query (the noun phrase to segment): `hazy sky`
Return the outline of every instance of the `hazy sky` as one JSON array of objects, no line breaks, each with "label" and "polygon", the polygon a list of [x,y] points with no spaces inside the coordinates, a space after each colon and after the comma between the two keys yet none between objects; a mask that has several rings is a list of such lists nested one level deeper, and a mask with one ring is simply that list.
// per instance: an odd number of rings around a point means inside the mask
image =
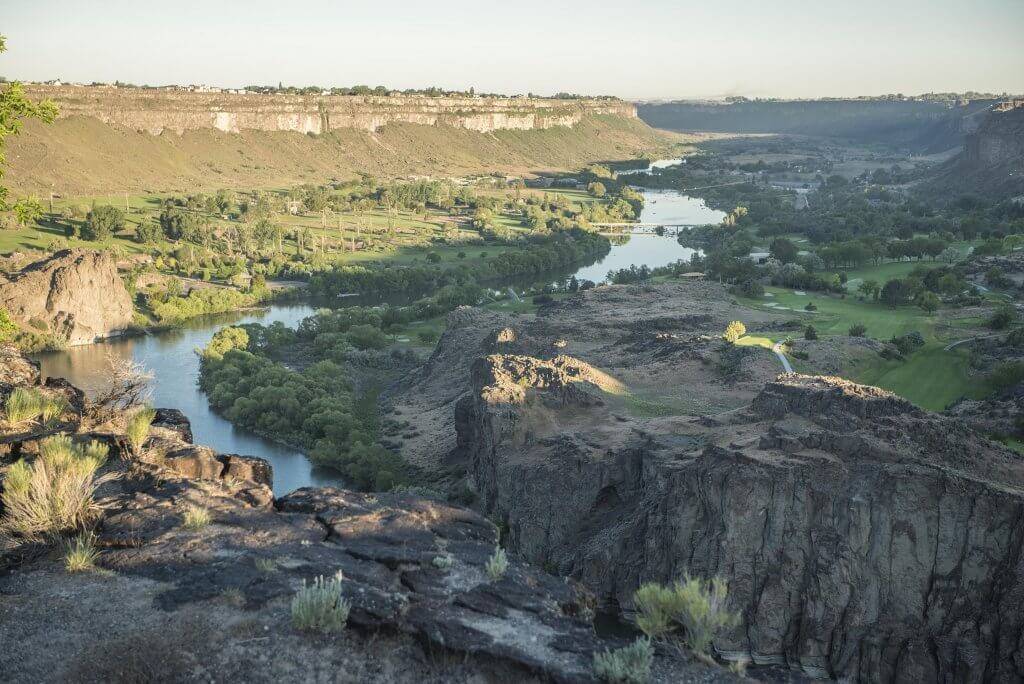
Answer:
[{"label": "hazy sky", "polygon": [[799,97],[968,90],[1024,93],[1024,0],[635,0],[572,2],[561,0],[423,0],[417,1],[237,0],[0,0],[0,32],[7,36],[9,52],[0,57],[0,75],[27,80],[124,81],[141,84],[200,83],[223,86],[254,84],[323,85],[383,84],[393,88],[430,86],[505,93],[566,91],[640,98],[708,97],[730,95]]}]

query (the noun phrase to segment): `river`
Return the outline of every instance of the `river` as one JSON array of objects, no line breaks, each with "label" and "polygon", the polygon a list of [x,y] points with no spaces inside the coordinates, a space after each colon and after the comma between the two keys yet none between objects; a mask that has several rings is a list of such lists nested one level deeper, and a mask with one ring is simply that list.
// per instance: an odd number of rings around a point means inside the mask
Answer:
[{"label": "river", "polygon": [[[257,311],[200,317],[192,320],[181,328],[138,337],[120,338],[35,356],[45,376],[63,377],[88,392],[103,386],[108,371],[107,354],[134,360],[153,375],[151,402],[154,406],[180,409],[190,419],[196,443],[207,445],[221,452],[258,456],[266,459],[273,465],[275,494],[281,495],[299,487],[342,484],[333,471],[315,468],[302,453],[235,426],[211,410],[205,395],[198,388],[199,359],[194,350],[204,348],[215,332],[225,325],[255,322],[268,324],[279,321],[291,327],[316,311],[312,305],[297,303],[282,303]],[[622,244],[613,244],[611,251],[599,261],[575,270],[576,278],[601,282],[610,270],[645,265],[652,268],[690,257],[693,251],[680,245],[673,235],[658,236],[648,231],[626,235]],[[718,223],[725,214],[708,208],[701,200],[666,190],[644,190],[646,202],[640,221],[674,224]]]}]

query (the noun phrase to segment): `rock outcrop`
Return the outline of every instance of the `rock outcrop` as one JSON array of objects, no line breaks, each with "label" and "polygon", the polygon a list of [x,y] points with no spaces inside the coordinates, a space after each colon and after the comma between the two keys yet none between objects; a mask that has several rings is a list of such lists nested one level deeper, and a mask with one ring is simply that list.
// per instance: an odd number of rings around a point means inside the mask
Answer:
[{"label": "rock outcrop", "polygon": [[115,262],[108,253],[81,249],[59,251],[48,257],[29,265],[19,272],[6,277],[0,275],[0,308],[7,310],[12,317],[28,329],[49,333],[68,345],[89,344],[100,338],[119,334],[130,326],[133,313],[131,298],[118,274]]},{"label": "rock outcrop", "polygon": [[472,392],[460,410],[459,439],[472,453],[472,472],[485,512],[507,524],[510,547],[528,560],[552,566],[589,586],[604,607],[630,611],[632,593],[642,581],[671,581],[686,572],[728,579],[731,606],[742,614],[742,624],[716,643],[723,657],[789,665],[813,675],[867,681],[1016,681],[1024,677],[1024,618],[1019,609],[1024,596],[1024,465],[1020,457],[949,417],[926,412],[885,391],[834,378],[784,375],[766,385],[749,407],[711,416],[624,421],[581,391],[570,395],[530,369],[552,362],[515,363],[523,375],[509,375],[509,358],[489,355],[474,368]]},{"label": "rock outcrop", "polygon": [[[269,466],[260,459],[218,453],[191,443],[191,428],[180,411],[159,410],[142,459],[129,455],[116,432],[89,431],[74,421],[18,438],[13,451],[0,451],[0,493],[6,468],[13,458],[36,453],[38,440],[55,431],[75,432],[78,439],[99,439],[112,446],[96,496],[102,515],[95,529],[101,571],[73,574],[64,570],[59,557],[32,540],[0,539],[0,643],[14,645],[0,651],[0,679],[6,682],[95,681],[366,681],[394,683],[516,681],[592,682],[594,653],[627,644],[627,639],[599,636],[593,627],[593,596],[578,584],[513,559],[501,577],[491,577],[484,568],[498,546],[498,528],[478,513],[426,497],[398,493],[366,494],[331,488],[303,488],[275,501],[271,495]],[[308,634],[291,625],[290,605],[298,589],[317,577],[342,577],[343,598],[352,605],[347,629],[339,635]],[[738,680],[723,669],[667,651],[658,655],[652,682],[726,682]],[[37,370],[9,348],[0,348],[0,358],[7,360],[0,388],[39,383]],[[187,510],[204,509],[211,519],[206,525],[183,525]]]}]

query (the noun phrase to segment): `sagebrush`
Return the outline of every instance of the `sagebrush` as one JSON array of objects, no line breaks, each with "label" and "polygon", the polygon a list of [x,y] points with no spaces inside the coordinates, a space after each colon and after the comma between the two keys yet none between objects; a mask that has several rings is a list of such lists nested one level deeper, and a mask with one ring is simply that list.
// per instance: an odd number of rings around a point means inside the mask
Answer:
[{"label": "sagebrush", "polygon": [[625,647],[594,654],[593,668],[596,676],[603,681],[615,684],[645,684],[649,679],[654,657],[654,648],[650,638],[640,637],[632,644]]},{"label": "sagebrush", "polygon": [[329,580],[321,576],[315,578],[311,585],[304,582],[292,601],[291,608],[292,624],[298,629],[306,631],[333,632],[341,631],[346,625],[351,606],[347,600],[341,597],[342,587],[342,578],[340,574]]}]

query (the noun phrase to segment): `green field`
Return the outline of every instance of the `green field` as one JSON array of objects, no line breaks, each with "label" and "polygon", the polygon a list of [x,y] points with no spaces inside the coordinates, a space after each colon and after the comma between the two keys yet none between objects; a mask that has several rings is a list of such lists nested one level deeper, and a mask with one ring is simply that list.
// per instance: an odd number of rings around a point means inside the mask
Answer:
[{"label": "green field", "polygon": [[[806,325],[813,325],[821,338],[847,335],[851,325],[860,324],[867,326],[867,336],[884,341],[914,331],[920,332],[927,344],[904,361],[890,361],[874,355],[857,361],[844,373],[855,381],[888,389],[927,409],[941,410],[954,400],[963,396],[977,398],[985,395],[989,389],[980,378],[970,375],[968,353],[965,349],[943,350],[948,342],[966,335],[965,328],[981,321],[974,319],[948,319],[942,310],[930,315],[914,305],[906,305],[893,308],[875,301],[862,301],[850,295],[843,298],[810,292],[800,296],[789,288],[767,287],[765,297],[743,300],[752,307],[789,313]],[[906,263],[884,264],[864,271],[873,278],[881,279],[881,273],[899,274],[899,268],[911,265]],[[759,337],[755,334],[742,339],[739,343],[768,346],[769,337]],[[804,309],[809,302],[818,307],[816,312],[808,312]],[[955,337],[948,337],[949,330],[955,331]]]}]

